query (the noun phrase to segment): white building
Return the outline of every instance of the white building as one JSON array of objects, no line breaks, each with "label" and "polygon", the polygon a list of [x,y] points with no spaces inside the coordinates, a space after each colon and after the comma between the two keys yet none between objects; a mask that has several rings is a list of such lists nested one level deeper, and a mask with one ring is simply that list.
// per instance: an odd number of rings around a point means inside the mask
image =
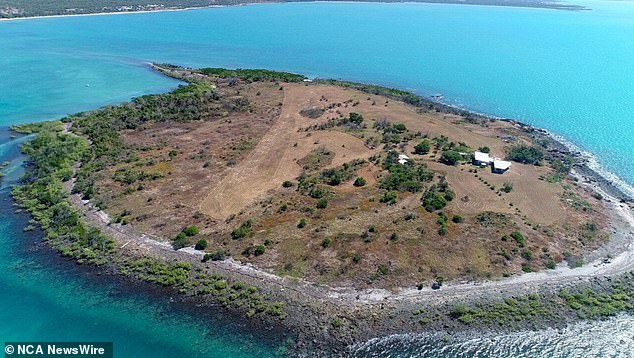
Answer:
[{"label": "white building", "polygon": [[398,163],[402,165],[406,164],[410,159],[407,155],[403,154],[400,154],[398,158]]},{"label": "white building", "polygon": [[502,174],[508,170],[511,167],[512,163],[508,161],[498,160],[494,160],[493,163],[493,172],[495,173]]},{"label": "white building", "polygon": [[494,160],[490,157],[488,153],[478,152],[480,151],[475,151],[474,156],[474,164],[480,166],[485,167],[490,165]]}]

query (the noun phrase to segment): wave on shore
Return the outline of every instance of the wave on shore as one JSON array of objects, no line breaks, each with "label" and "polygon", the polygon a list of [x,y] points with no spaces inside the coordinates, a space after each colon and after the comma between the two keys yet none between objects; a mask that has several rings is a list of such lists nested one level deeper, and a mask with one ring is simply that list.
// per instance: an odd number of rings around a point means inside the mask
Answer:
[{"label": "wave on shore", "polygon": [[622,314],[605,321],[582,321],[560,329],[549,328],[538,331],[524,331],[501,335],[489,334],[481,335],[460,334],[449,337],[439,333],[430,335],[397,335],[375,339],[351,347],[354,357],[361,358],[380,357],[393,358],[406,356],[414,358],[435,357],[532,357],[631,357],[630,353],[634,351],[634,339],[631,328],[634,324],[634,316]]}]

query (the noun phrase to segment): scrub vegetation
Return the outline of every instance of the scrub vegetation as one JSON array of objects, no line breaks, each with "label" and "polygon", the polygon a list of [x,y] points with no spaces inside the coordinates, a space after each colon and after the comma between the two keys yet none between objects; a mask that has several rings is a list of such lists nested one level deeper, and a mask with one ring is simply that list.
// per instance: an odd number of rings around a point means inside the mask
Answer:
[{"label": "scrub vegetation", "polygon": [[[62,123],[14,128],[25,133],[39,133],[24,149],[33,158],[38,151],[61,150],[53,145],[59,141],[70,141],[77,149],[64,152],[68,158],[58,173],[60,192],[71,178],[75,181],[66,188],[106,212],[112,219],[110,224],[134,229],[162,239],[176,250],[191,248],[201,252],[202,261],[209,263],[230,258],[284,276],[300,277],[314,282],[333,284],[347,282],[357,287],[401,287],[437,284],[439,276],[446,280],[495,278],[550,268],[570,257],[578,257],[606,240],[602,210],[561,209],[560,202],[573,197],[591,207],[598,200],[570,184],[564,175],[559,183],[538,179],[549,173],[562,173],[550,158],[538,156],[531,145],[518,150],[499,139],[501,132],[529,141],[516,127],[499,121],[484,125],[472,117],[461,117],[458,109],[442,115],[420,98],[402,91],[342,82],[304,82],[304,76],[265,70],[190,69],[158,64],[155,69],[189,83],[168,94],[142,96],[127,103],[67,117]],[[487,147],[492,153],[525,152],[540,160],[541,167],[519,164],[502,176],[469,164],[471,149]],[[78,241],[91,243],[83,260],[109,261],[101,252],[113,248],[92,237]],[[181,278],[167,275],[157,280],[184,288]],[[150,272],[172,271],[170,267]],[[552,234],[567,231],[566,237]]]},{"label": "scrub vegetation", "polygon": [[[128,105],[111,107],[70,117],[66,121],[72,121],[74,133],[66,132],[61,122],[49,122],[40,124],[17,126],[12,129],[17,132],[35,134],[34,138],[23,145],[22,150],[29,158],[27,170],[20,185],[14,188],[13,195],[20,206],[30,212],[34,220],[44,231],[48,242],[63,255],[76,259],[78,263],[90,263],[98,265],[111,265],[127,275],[146,281],[172,287],[188,294],[211,295],[220,303],[244,310],[249,317],[261,312],[283,318],[282,304],[268,301],[261,295],[256,287],[246,287],[243,283],[233,282],[218,274],[208,275],[192,269],[191,264],[183,262],[167,263],[162,260],[147,256],[138,258],[121,255],[115,247],[114,241],[99,230],[86,223],[81,214],[69,201],[68,183],[75,177],[76,181],[74,191],[80,193],[85,198],[93,198],[98,193],[95,184],[100,169],[115,163],[131,163],[136,154],[126,146],[120,135],[120,130],[136,128],[150,122],[181,120],[199,120],[203,115],[213,117],[214,109],[240,108],[240,100],[219,101],[209,84],[193,84],[178,89],[171,94],[138,98]],[[189,239],[198,235],[200,230],[196,225],[190,225],[183,228],[174,241],[174,247],[186,245]],[[135,176],[133,181],[122,179],[116,170],[113,180],[125,185],[154,180],[143,176]],[[199,241],[199,249],[206,249],[206,243]],[[176,114],[183,110],[183,117]]]}]

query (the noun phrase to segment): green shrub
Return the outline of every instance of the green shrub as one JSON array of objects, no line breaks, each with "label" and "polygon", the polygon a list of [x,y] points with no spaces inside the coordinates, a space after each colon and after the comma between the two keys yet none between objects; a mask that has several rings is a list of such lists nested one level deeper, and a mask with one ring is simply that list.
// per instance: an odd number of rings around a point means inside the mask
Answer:
[{"label": "green shrub", "polygon": [[192,225],[183,229],[182,231],[185,235],[189,237],[197,235],[200,231],[198,227],[194,225]]},{"label": "green shrub", "polygon": [[398,152],[394,151],[390,151],[384,161],[383,166],[390,173],[383,177],[379,185],[381,189],[415,192],[419,192],[422,188],[424,183],[431,181],[434,176],[434,172],[430,170],[423,164],[417,164],[411,161],[402,166],[398,161]]},{"label": "green shrub", "polygon": [[297,226],[297,227],[301,229],[302,228],[304,228],[307,224],[307,220],[305,218],[301,218],[298,223]]},{"label": "green shrub", "polygon": [[309,194],[312,198],[319,199],[323,198],[325,194],[325,191],[322,189],[318,187],[314,187],[310,192]]},{"label": "green shrub", "polygon": [[380,200],[381,203],[385,203],[389,205],[395,204],[397,200],[398,196],[398,194],[394,191],[389,191],[384,193]]},{"label": "green shrub", "polygon": [[254,254],[255,256],[259,256],[265,253],[266,249],[264,245],[256,245],[254,250]]},{"label": "green shrub", "polygon": [[360,125],[363,121],[364,120],[362,115],[358,113],[352,112],[349,114],[348,121],[350,122],[357,125]]},{"label": "green shrub", "polygon": [[321,244],[322,248],[329,248],[332,244],[332,240],[329,238],[327,238],[323,240]]},{"label": "green shrub", "polygon": [[173,248],[177,250],[182,248],[188,245],[188,239],[186,234],[182,232],[180,232],[175,238],[172,243]]},{"label": "green shrub", "polygon": [[339,167],[326,169],[320,172],[320,180],[325,183],[329,185],[334,186],[341,184],[342,182],[350,180],[355,177],[356,171],[361,167],[367,164],[366,160],[357,159],[350,162],[345,163]]},{"label": "green shrub", "polygon": [[452,220],[455,223],[460,223],[464,222],[464,218],[460,215],[457,214],[453,215]]},{"label": "green shrub", "polygon": [[518,246],[522,248],[525,247],[526,243],[526,242],[525,238],[523,234],[517,231],[515,231],[511,233],[511,237],[518,243]]},{"label": "green shrub", "polygon": [[462,155],[458,152],[453,150],[445,150],[447,151],[443,151],[442,156],[441,154],[440,162],[447,165],[455,165],[459,163],[462,159]]},{"label": "green shrub", "polygon": [[287,180],[282,183],[282,187],[287,188],[293,187],[294,186],[293,182]]},{"label": "green shrub", "polygon": [[379,276],[383,276],[388,274],[389,272],[389,268],[388,266],[384,264],[380,264],[377,269],[377,275]]},{"label": "green shrub", "polygon": [[231,234],[232,239],[241,239],[249,235],[252,231],[252,224],[251,220],[246,220],[248,221],[244,222],[237,228],[232,231]]},{"label": "green shrub", "polygon": [[530,251],[526,250],[522,252],[522,257],[525,259],[530,261],[531,260],[534,258],[533,253]]},{"label": "green shrub", "polygon": [[352,261],[355,263],[359,263],[361,260],[361,255],[358,253],[354,253],[352,257]]},{"label": "green shrub", "polygon": [[522,144],[513,146],[509,149],[507,155],[507,159],[510,160],[521,163],[526,164],[540,165],[544,157],[544,153],[540,149]]},{"label": "green shrub", "polygon": [[479,152],[486,153],[490,153],[490,148],[487,146],[482,146],[484,147],[479,147],[478,150]]},{"label": "green shrub", "polygon": [[455,195],[450,189],[449,191],[446,181],[442,180],[438,185],[433,185],[428,188],[421,199],[424,207],[428,212],[432,212],[444,208],[447,204],[447,202],[453,200]]},{"label": "green shrub", "polygon": [[316,205],[316,207],[319,209],[324,209],[326,208],[328,204],[328,200],[324,198],[320,198]]},{"label": "green shrub", "polygon": [[220,261],[224,260],[226,255],[226,251],[223,249],[218,249],[210,253],[205,254],[203,258],[202,262],[205,262],[209,260],[216,261]]},{"label": "green shrub", "polygon": [[195,248],[197,250],[205,250],[207,248],[208,244],[206,240],[202,239],[196,243]]},{"label": "green shrub", "polygon": [[506,193],[510,193],[513,189],[513,184],[510,182],[505,182],[500,190]]},{"label": "green shrub", "polygon": [[342,180],[340,176],[336,175],[335,175],[333,176],[332,176],[328,179],[327,184],[332,186],[336,186],[340,184],[341,184]]},{"label": "green shrub", "polygon": [[471,311],[469,307],[463,304],[455,304],[452,308],[449,314],[451,318],[457,319],[465,315],[470,314]]},{"label": "green shrub", "polygon": [[396,131],[402,133],[407,131],[407,127],[404,124],[400,123],[396,123],[391,127]]},{"label": "green shrub", "polygon": [[367,184],[366,180],[362,177],[357,177],[354,182],[353,185],[356,187],[361,187],[366,185]]},{"label": "green shrub", "polygon": [[431,146],[431,144],[429,140],[426,139],[414,146],[414,152],[415,154],[424,155],[429,153]]}]

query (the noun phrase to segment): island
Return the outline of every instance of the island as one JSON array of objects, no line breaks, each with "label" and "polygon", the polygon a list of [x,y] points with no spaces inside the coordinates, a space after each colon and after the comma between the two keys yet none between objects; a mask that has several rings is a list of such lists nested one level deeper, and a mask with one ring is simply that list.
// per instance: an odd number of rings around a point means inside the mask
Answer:
[{"label": "island", "polygon": [[347,81],[311,79],[296,74],[257,69],[186,68],[154,63],[152,69],[184,82],[171,93],[143,96],[126,103],[72,115],[58,121],[14,126],[13,131],[34,136],[21,148],[28,157],[25,177],[12,193],[18,205],[33,215],[33,225],[43,229],[46,243],[79,264],[92,265],[100,272],[155,283],[180,294],[182,301],[233,315],[250,325],[289,334],[292,351],[345,356],[347,347],[373,338],[402,333],[441,332],[530,329],[564,325],[579,319],[597,319],[634,309],[634,263],[631,259],[632,200],[591,170],[580,155],[571,151],[544,131],[513,120],[487,117],[396,89]]}]

